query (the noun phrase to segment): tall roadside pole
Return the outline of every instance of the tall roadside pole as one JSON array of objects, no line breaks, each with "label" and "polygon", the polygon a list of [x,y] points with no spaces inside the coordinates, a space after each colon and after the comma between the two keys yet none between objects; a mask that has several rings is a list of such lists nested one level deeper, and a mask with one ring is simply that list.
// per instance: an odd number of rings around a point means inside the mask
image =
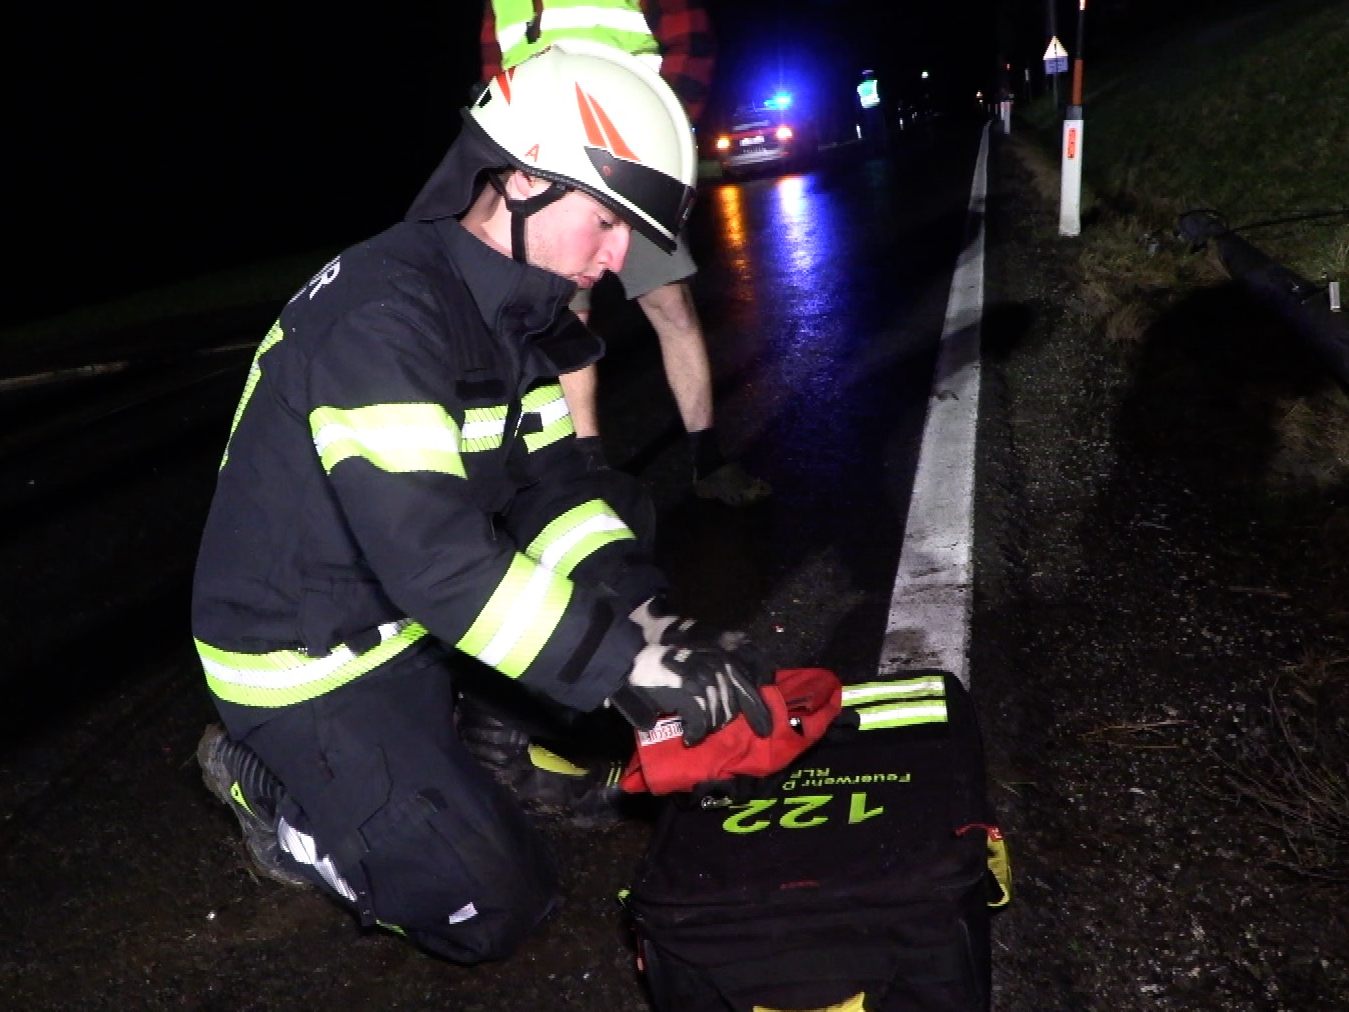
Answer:
[{"label": "tall roadside pole", "polygon": [[1063,128],[1061,171],[1061,194],[1059,231],[1061,236],[1074,237],[1080,235],[1081,173],[1083,150],[1083,58],[1086,0],[1078,0],[1078,14],[1076,52],[1073,64],[1071,99],[1066,111]]},{"label": "tall roadside pole", "polygon": [[[1047,23],[1048,33],[1052,41],[1057,39],[1056,9],[1056,0],[1046,0]],[[1059,98],[1057,70],[1051,69],[1047,64],[1046,71],[1052,91],[1054,107],[1056,114],[1059,107]],[[1045,60],[1049,59],[1048,52]]]}]

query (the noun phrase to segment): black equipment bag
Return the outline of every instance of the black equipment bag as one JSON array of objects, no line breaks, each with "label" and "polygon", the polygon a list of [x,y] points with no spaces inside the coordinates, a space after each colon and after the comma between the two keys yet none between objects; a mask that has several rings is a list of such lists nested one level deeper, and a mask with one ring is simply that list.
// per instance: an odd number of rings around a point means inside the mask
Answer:
[{"label": "black equipment bag", "polygon": [[782,775],[667,801],[626,900],[637,938],[638,958],[656,1008],[665,1012],[748,1012],[752,1010],[987,1010],[990,999],[990,911],[1010,899],[1006,852],[986,798],[983,748],[971,700],[959,680],[944,672],[908,672],[893,679],[844,687],[844,707],[828,734]]}]

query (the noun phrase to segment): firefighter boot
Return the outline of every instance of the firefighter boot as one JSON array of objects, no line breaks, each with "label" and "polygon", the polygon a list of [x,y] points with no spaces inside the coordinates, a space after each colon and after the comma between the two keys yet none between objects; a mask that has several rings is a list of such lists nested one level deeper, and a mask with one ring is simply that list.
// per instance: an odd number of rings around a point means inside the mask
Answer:
[{"label": "firefighter boot", "polygon": [[242,829],[247,850],[254,866],[260,874],[287,885],[306,886],[310,883],[290,866],[280,847],[275,827],[277,803],[283,791],[282,785],[251,749],[229,739],[220,724],[207,725],[197,748],[197,757],[204,783],[213,794],[233,811]]},{"label": "firefighter boot", "polygon": [[736,462],[728,462],[703,475],[695,474],[694,491],[699,498],[717,500],[731,506],[750,505],[771,495],[772,489],[767,482],[749,473]]},{"label": "firefighter boot", "polygon": [[771,495],[773,489],[767,482],[749,473],[736,462],[726,460],[720,448],[718,436],[713,427],[687,433],[693,464],[693,491],[699,498],[717,500],[731,506],[750,505]]},{"label": "firefighter boot", "polygon": [[455,721],[459,736],[468,751],[501,784],[507,788],[526,812],[536,817],[583,829],[595,829],[610,826],[623,819],[625,794],[618,784],[625,770],[623,762],[609,761],[581,765],[532,740],[529,734],[462,694],[456,702]]}]

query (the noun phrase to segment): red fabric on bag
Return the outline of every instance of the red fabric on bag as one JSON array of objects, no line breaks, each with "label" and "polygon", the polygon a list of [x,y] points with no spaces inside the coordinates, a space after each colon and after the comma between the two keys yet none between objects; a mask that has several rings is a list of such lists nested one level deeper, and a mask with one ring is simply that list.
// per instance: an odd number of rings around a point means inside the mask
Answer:
[{"label": "red fabric on bag", "polygon": [[833,672],[819,668],[777,670],[774,682],[760,688],[761,694],[773,717],[773,731],[766,739],[757,737],[742,714],[698,744],[686,747],[682,739],[682,723],[678,717],[661,718],[651,730],[636,732],[637,746],[619,785],[629,793],[649,792],[658,795],[691,790],[700,783],[728,780],[736,776],[766,777],[785,768],[824,735],[841,709],[841,683]]}]

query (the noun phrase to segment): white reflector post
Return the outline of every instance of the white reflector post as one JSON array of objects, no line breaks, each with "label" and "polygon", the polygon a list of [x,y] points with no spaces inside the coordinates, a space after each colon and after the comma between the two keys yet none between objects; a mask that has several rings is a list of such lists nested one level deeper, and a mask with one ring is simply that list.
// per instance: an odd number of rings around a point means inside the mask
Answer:
[{"label": "white reflector post", "polygon": [[1083,120],[1079,117],[1064,119],[1061,170],[1061,198],[1059,231],[1062,236],[1078,236],[1080,232],[1081,174],[1083,142]]}]

